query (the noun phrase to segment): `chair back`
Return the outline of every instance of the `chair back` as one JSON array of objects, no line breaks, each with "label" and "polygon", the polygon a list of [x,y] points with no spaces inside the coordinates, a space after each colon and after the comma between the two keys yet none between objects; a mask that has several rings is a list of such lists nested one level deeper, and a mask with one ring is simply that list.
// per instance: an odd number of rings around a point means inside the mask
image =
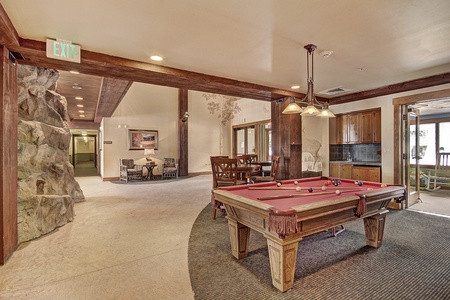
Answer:
[{"label": "chair back", "polygon": [[233,158],[215,157],[211,157],[211,161],[213,181],[213,189],[217,188],[221,186],[225,186],[236,185],[237,179],[235,175],[235,171],[237,166],[237,159]]},{"label": "chair back", "polygon": [[127,169],[133,169],[135,164],[134,165],[134,160],[132,159],[120,159],[120,164],[123,165],[127,166]]},{"label": "chair back", "polygon": [[236,156],[237,161],[239,165],[249,165],[253,162],[257,161],[257,155],[255,154],[247,154],[243,155],[240,155]]},{"label": "chair back", "polygon": [[280,160],[280,156],[272,156],[272,162],[270,176],[273,177],[274,180],[277,180],[279,167]]},{"label": "chair back", "polygon": [[175,158],[164,158],[164,167],[168,168],[172,167],[175,168],[176,166],[176,162]]}]

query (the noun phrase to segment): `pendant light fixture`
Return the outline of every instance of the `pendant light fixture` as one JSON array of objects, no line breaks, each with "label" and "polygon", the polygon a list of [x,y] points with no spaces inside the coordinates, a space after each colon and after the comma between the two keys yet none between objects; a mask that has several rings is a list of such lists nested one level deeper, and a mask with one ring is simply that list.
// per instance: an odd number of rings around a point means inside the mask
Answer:
[{"label": "pendant light fixture", "polygon": [[[307,50],[307,77],[308,89],[306,95],[302,100],[298,100],[294,97],[290,97],[290,103],[282,113],[287,114],[301,113],[301,115],[306,117],[310,116],[329,117],[335,117],[335,115],[329,110],[327,102],[322,103],[318,101],[314,95],[314,63],[313,59],[314,51],[318,46],[311,44],[309,44],[303,47]],[[302,109],[299,105],[306,105],[306,107]]]}]

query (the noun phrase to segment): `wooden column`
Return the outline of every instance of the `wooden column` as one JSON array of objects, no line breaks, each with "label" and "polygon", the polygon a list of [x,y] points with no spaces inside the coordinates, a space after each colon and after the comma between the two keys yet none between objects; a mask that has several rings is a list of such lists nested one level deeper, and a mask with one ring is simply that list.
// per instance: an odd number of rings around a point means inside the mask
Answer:
[{"label": "wooden column", "polygon": [[273,100],[271,107],[272,144],[273,155],[281,155],[279,171],[279,179],[300,178],[302,177],[302,141],[301,126],[302,126],[300,114],[283,115],[282,112],[290,102],[286,100],[282,103],[277,103]]},{"label": "wooden column", "polygon": [[182,120],[184,116],[185,112],[188,112],[188,89],[179,89],[178,106],[179,116],[178,120],[179,128],[179,176],[188,176],[188,129],[189,117],[184,123]]},{"label": "wooden column", "polygon": [[18,162],[17,158],[18,144],[18,134],[17,130],[18,116],[18,102],[17,67],[13,62],[9,60],[9,50],[0,44],[0,52],[1,56],[0,63],[0,99],[2,103],[2,110],[0,114],[0,140],[1,144],[0,153],[1,157],[0,162],[1,175],[0,186],[1,201],[0,206],[0,231],[1,235],[0,246],[0,264],[4,264],[15,249],[18,242],[17,211],[17,168]]}]

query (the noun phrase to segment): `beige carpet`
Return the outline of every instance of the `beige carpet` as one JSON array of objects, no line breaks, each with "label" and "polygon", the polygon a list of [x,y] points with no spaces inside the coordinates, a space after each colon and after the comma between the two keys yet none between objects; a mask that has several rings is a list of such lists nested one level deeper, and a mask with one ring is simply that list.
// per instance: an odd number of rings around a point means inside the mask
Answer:
[{"label": "beige carpet", "polygon": [[7,263],[0,268],[0,299],[179,299],[194,299],[189,277],[187,259],[188,240],[193,223],[201,211],[210,201],[211,176],[203,175],[179,181],[164,180],[161,184],[141,185],[119,185],[101,181],[98,177],[83,177],[77,178],[88,201],[75,205],[75,221],[44,237],[20,246]]}]

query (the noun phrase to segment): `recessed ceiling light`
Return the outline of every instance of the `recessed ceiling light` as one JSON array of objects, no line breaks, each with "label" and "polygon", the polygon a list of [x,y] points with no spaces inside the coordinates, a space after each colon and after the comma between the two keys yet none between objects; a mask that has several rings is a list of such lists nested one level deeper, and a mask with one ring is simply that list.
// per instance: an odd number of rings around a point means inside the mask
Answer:
[{"label": "recessed ceiling light", "polygon": [[81,114],[80,113],[79,117],[84,118],[86,116]]},{"label": "recessed ceiling light", "polygon": [[300,85],[295,85],[291,86],[291,89],[299,89],[300,87]]},{"label": "recessed ceiling light", "polygon": [[86,111],[82,110],[79,110],[79,113],[84,113]]},{"label": "recessed ceiling light", "polygon": [[162,57],[157,55],[154,55],[150,57],[151,60],[156,61],[161,61],[164,59]]},{"label": "recessed ceiling light", "polygon": [[80,104],[79,104],[76,106],[81,108],[85,106],[81,104]]},{"label": "recessed ceiling light", "polygon": [[78,71],[72,70],[68,72],[71,72],[69,73],[76,74],[80,74]]},{"label": "recessed ceiling light", "polygon": [[74,98],[77,100],[83,100],[83,97],[80,97],[78,96]]},{"label": "recessed ceiling light", "polygon": [[80,87],[78,83],[74,83],[72,87],[74,89],[82,89],[82,88],[81,85]]}]

